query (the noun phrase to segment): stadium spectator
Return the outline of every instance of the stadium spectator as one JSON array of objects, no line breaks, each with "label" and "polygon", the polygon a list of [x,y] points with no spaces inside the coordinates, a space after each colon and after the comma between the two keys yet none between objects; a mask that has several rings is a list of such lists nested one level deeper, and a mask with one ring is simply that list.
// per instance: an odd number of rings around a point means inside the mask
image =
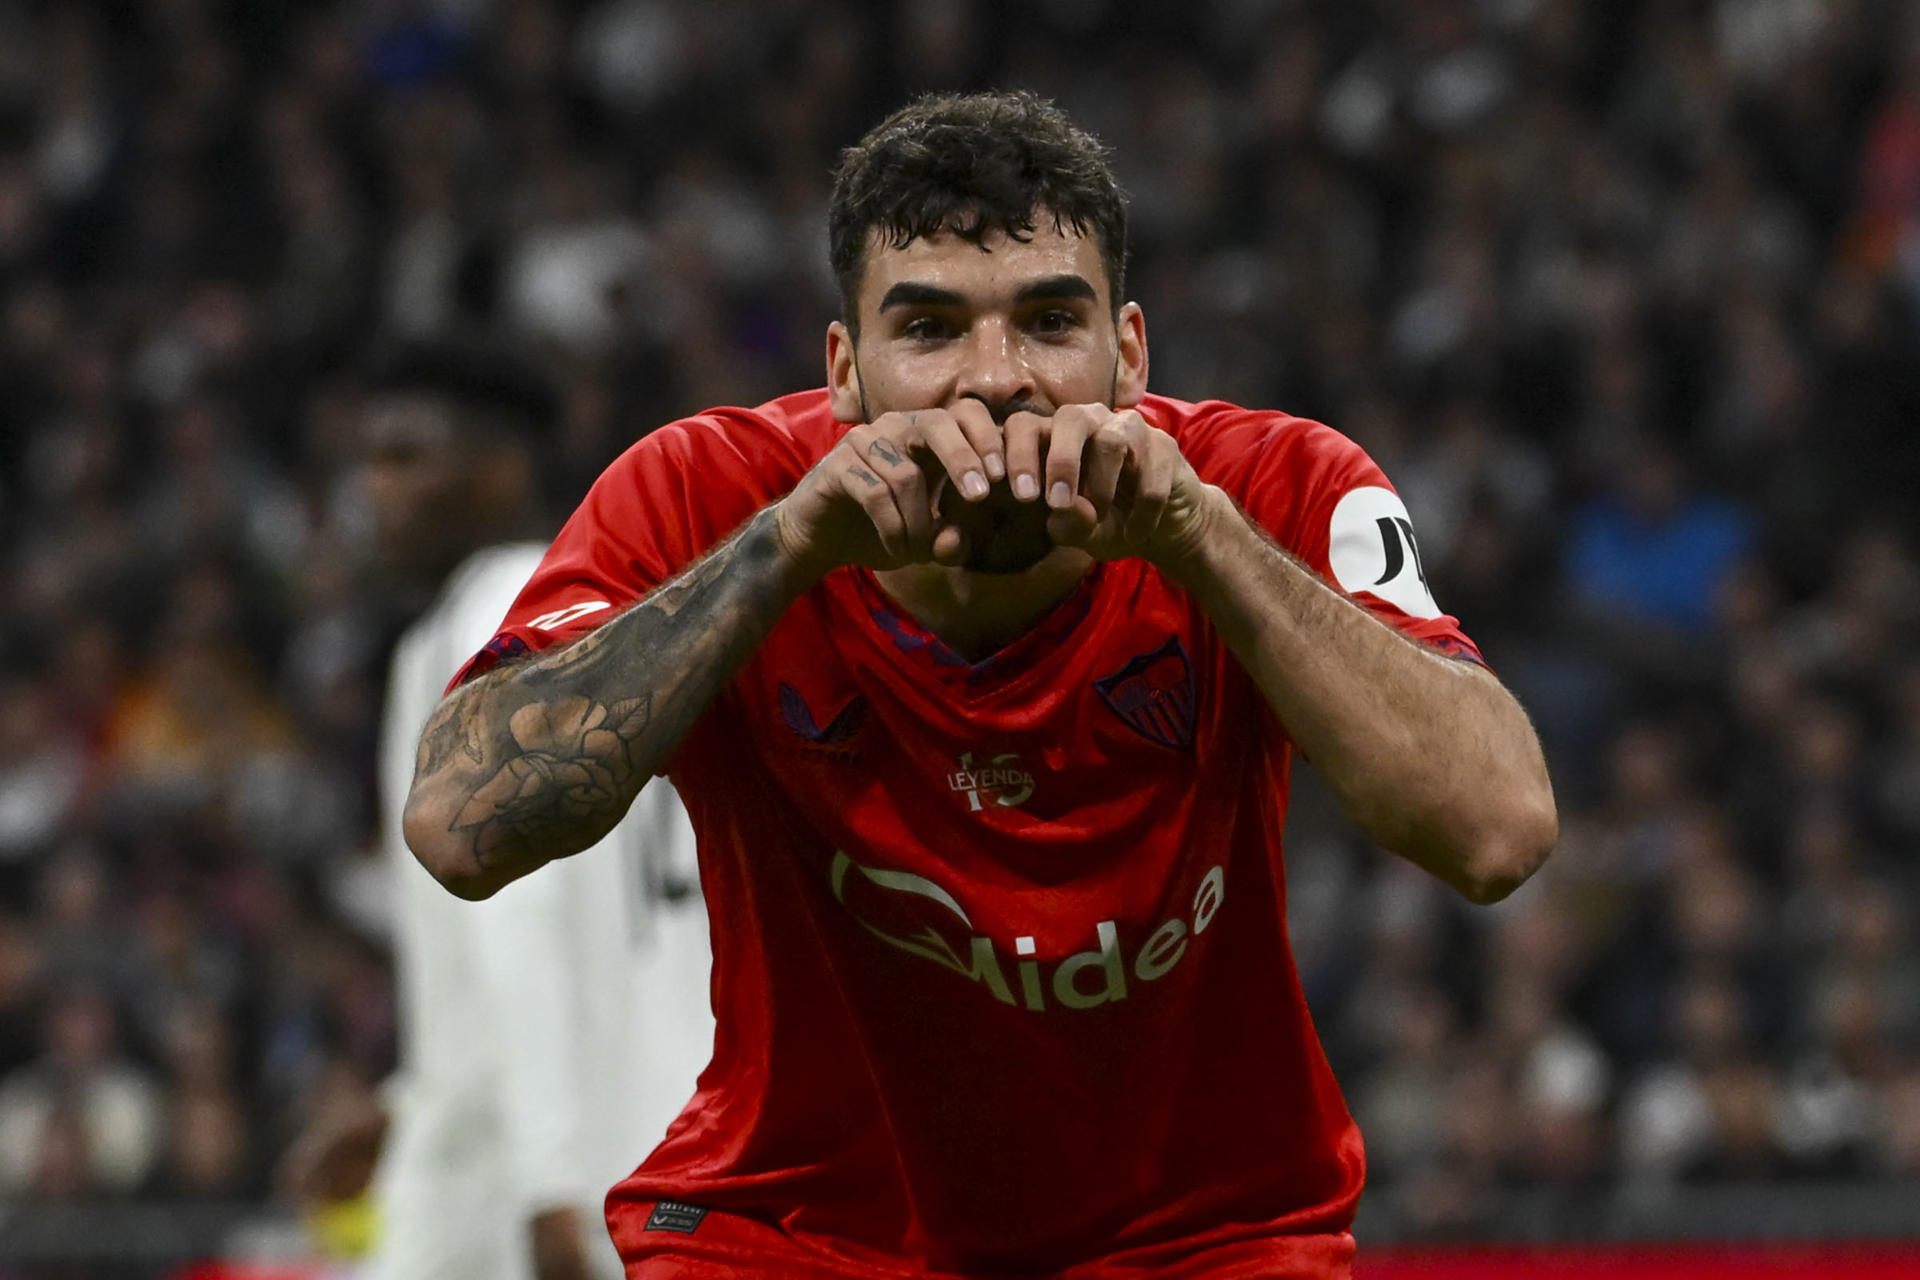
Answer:
[{"label": "stadium spectator", "polygon": [[75,983],[51,992],[43,1013],[43,1047],[40,1056],[0,1081],[0,1183],[10,1195],[42,1195],[60,1198],[127,1194],[139,1190],[160,1154],[164,1101],[157,1080],[126,1057],[120,1043],[118,1016],[108,991]]}]

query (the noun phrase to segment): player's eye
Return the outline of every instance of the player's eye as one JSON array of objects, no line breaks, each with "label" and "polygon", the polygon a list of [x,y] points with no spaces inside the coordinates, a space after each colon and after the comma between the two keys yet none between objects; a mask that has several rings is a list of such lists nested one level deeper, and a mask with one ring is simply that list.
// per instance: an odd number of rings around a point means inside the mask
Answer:
[{"label": "player's eye", "polygon": [[1068,333],[1079,327],[1080,321],[1077,313],[1065,308],[1048,308],[1036,314],[1029,323],[1032,331],[1042,336],[1060,336]]},{"label": "player's eye", "polygon": [[902,326],[900,332],[904,336],[917,342],[937,342],[957,336],[957,328],[948,318],[934,315],[922,315],[911,318]]}]

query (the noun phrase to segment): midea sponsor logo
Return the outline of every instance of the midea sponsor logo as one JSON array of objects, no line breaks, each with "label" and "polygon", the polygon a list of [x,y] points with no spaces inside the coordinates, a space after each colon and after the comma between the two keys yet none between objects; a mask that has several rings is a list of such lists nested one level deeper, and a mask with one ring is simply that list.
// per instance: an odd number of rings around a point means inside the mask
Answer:
[{"label": "midea sponsor logo", "polygon": [[904,871],[864,866],[837,850],[830,872],[832,891],[861,927],[890,946],[931,961],[967,979],[981,983],[998,1001],[1040,1013],[1051,1006],[1079,1010],[1123,1000],[1130,994],[1130,981],[1151,984],[1179,965],[1192,941],[1208,929],[1224,901],[1224,868],[1215,865],[1202,876],[1186,913],[1163,921],[1131,952],[1121,944],[1117,922],[1110,919],[1093,924],[1093,947],[1052,962],[1039,960],[1034,936],[1013,937],[1010,957],[995,940],[976,931],[968,914],[948,890],[924,877]]}]

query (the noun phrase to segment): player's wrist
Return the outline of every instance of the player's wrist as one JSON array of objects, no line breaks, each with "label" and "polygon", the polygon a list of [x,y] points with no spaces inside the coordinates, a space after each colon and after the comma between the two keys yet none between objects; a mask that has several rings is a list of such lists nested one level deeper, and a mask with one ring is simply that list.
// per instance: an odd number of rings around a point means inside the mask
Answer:
[{"label": "player's wrist", "polygon": [[1237,509],[1224,490],[1213,484],[1200,483],[1192,503],[1172,503],[1144,557],[1165,573],[1177,580],[1200,569],[1225,519],[1238,518]]},{"label": "player's wrist", "polygon": [[766,512],[768,534],[780,577],[790,596],[796,597],[808,590],[836,566],[820,552],[817,541],[806,534],[804,519],[793,507],[794,498],[790,496],[772,505]]}]

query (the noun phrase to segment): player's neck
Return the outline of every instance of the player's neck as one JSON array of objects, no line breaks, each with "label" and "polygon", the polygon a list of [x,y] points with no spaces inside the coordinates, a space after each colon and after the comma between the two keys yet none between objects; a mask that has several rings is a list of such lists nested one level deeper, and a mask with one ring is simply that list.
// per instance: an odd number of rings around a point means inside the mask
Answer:
[{"label": "player's neck", "polygon": [[1075,548],[1060,547],[1026,571],[1015,574],[986,574],[928,563],[875,572],[875,579],[889,596],[926,629],[970,661],[980,661],[1018,639],[1071,594],[1093,563],[1089,556]]}]

